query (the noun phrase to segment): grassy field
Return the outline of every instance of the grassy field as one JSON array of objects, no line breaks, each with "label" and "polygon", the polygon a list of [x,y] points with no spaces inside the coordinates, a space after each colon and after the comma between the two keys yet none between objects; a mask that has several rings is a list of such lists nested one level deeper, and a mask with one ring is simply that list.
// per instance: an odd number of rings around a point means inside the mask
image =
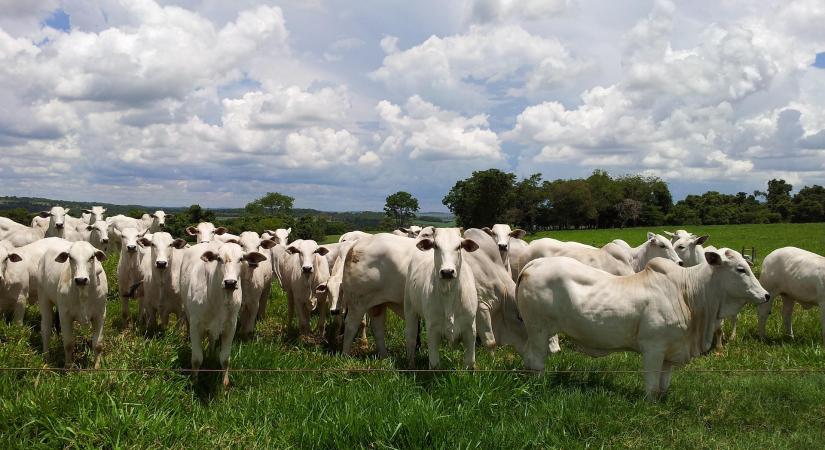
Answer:
[{"label": "grassy field", "polygon": [[[740,317],[739,337],[721,353],[699,358],[675,373],[669,396],[657,405],[643,401],[643,382],[639,374],[595,373],[599,370],[641,369],[639,355],[618,353],[598,360],[571,351],[562,338],[563,351],[548,360],[548,370],[582,370],[591,372],[566,374],[470,373],[409,374],[390,371],[371,373],[232,373],[230,390],[224,392],[218,375],[206,374],[194,386],[186,374],[124,372],[76,373],[0,371],[0,448],[109,447],[276,448],[445,448],[628,447],[819,448],[825,438],[825,373],[781,374],[695,372],[699,369],[748,369],[823,368],[824,355],[817,310],[795,311],[795,339],[782,337],[777,311],[770,317],[767,343],[756,339],[756,311],[748,307]],[[388,335],[391,359],[371,359],[371,345],[352,358],[335,355],[326,345],[302,343],[284,327],[285,309],[283,292],[274,288],[268,318],[260,324],[255,339],[233,345],[233,368],[395,368],[403,362],[403,326],[392,316]],[[189,362],[188,340],[174,329],[151,337],[121,325],[119,303],[113,297],[109,304],[103,368],[188,368]],[[688,228],[710,234],[714,246],[755,247],[760,258],[776,246],[793,245],[824,253],[825,224]],[[23,327],[0,324],[0,367],[40,367],[62,365],[61,339],[53,339],[48,355],[40,353],[39,314],[29,307]],[[548,233],[555,238],[600,244],[618,237],[636,245],[644,239],[644,229]],[[493,352],[479,350],[479,369],[521,369],[521,357],[504,347]],[[89,330],[84,330],[76,348],[82,367],[89,367]],[[460,349],[447,350],[447,367],[460,367]],[[425,348],[418,357],[419,367],[426,367]]]}]

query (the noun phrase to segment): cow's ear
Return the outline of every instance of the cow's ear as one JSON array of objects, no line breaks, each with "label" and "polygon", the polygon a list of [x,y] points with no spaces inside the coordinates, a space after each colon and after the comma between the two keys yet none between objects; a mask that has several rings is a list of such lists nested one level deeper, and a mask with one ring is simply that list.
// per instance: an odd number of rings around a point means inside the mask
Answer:
[{"label": "cow's ear", "polygon": [[105,261],[107,258],[106,254],[103,252],[99,250],[95,252],[94,255],[97,260],[101,262]]},{"label": "cow's ear", "polygon": [[712,266],[716,266],[721,265],[722,261],[722,257],[717,252],[711,251],[706,251],[705,254],[705,258],[708,264]]},{"label": "cow's ear", "polygon": [[655,234],[651,232],[648,232],[647,235],[647,239],[652,242],[655,240]]},{"label": "cow's ear", "polygon": [[71,209],[69,208],[65,208],[64,210],[64,214],[67,214],[68,215]]},{"label": "cow's ear", "polygon": [[464,239],[462,242],[461,246],[464,250],[468,252],[472,252],[476,251],[479,247],[477,243],[474,240],[470,239]]},{"label": "cow's ear", "polygon": [[55,259],[56,262],[60,263],[64,263],[68,260],[69,256],[69,252],[60,252]]},{"label": "cow's ear", "polygon": [[488,227],[483,227],[482,230],[483,231],[489,235],[493,237],[495,236],[492,230]]},{"label": "cow's ear", "polygon": [[222,235],[226,233],[227,231],[228,230],[224,227],[219,227],[215,229],[215,234],[218,235]]},{"label": "cow's ear", "polygon": [[92,214],[92,210],[88,209],[82,209],[83,213],[90,214]]},{"label": "cow's ear", "polygon": [[434,241],[431,239],[426,238],[420,240],[416,243],[416,247],[420,250],[423,251],[427,251],[433,249],[435,246]]},{"label": "cow's ear", "polygon": [[120,238],[122,235],[121,231],[115,227],[113,227],[112,230],[114,234]]},{"label": "cow's ear", "polygon": [[218,256],[216,253],[210,250],[207,250],[202,254],[201,259],[202,261],[207,262],[212,262],[216,260]]},{"label": "cow's ear", "polygon": [[90,231],[94,229],[95,228],[91,225],[87,225],[86,228],[87,231]]},{"label": "cow's ear", "polygon": [[663,234],[671,238],[674,237],[674,233],[667,231],[663,231]]},{"label": "cow's ear", "polygon": [[228,238],[230,239],[226,239],[223,243],[231,243],[240,245],[240,243],[239,239],[235,238]]},{"label": "cow's ear", "polygon": [[272,236],[275,236],[275,232],[273,230],[267,229],[263,231],[265,232],[263,233],[267,233]]},{"label": "cow's ear", "polygon": [[291,233],[291,227],[286,230],[287,234],[287,235]]},{"label": "cow's ear", "polygon": [[510,232],[509,236],[518,239],[522,239],[527,233],[525,230],[521,229],[516,229]]},{"label": "cow's ear", "polygon": [[400,227],[399,226],[399,231],[400,231],[407,234],[411,233],[411,232],[408,228]]},{"label": "cow's ear", "polygon": [[198,233],[196,228],[192,226],[190,226],[186,228],[186,230],[187,234],[191,236],[197,236]]},{"label": "cow's ear", "polygon": [[278,244],[274,241],[270,240],[266,239],[268,240],[262,240],[259,246],[265,249],[270,249],[276,245]]},{"label": "cow's ear", "polygon": [[144,247],[148,247],[152,245],[152,241],[149,239],[145,237],[143,237],[137,240],[137,241],[140,245]]},{"label": "cow's ear", "polygon": [[254,264],[258,264],[262,262],[267,260],[266,256],[256,251],[254,252],[250,252],[244,255],[244,259],[248,262]]},{"label": "cow's ear", "polygon": [[185,240],[178,238],[172,242],[171,246],[177,249],[184,249],[187,243]]},{"label": "cow's ear", "polygon": [[19,254],[15,253],[10,253],[8,256],[9,261],[10,261],[14,263],[21,262],[23,259]]},{"label": "cow's ear", "polygon": [[291,245],[288,247],[287,248],[287,252],[291,254],[296,254],[300,253],[300,250],[298,248]]},{"label": "cow's ear", "polygon": [[49,218],[51,215],[52,214],[48,211],[42,211],[38,213],[38,216],[42,218]]},{"label": "cow's ear", "polygon": [[326,283],[322,283],[315,287],[315,292],[319,294],[322,294],[327,292],[327,285]]},{"label": "cow's ear", "polygon": [[315,250],[315,253],[320,254],[318,255],[324,256],[329,253],[329,249],[325,247],[322,246]]},{"label": "cow's ear", "polygon": [[169,218],[173,218],[175,215],[171,213],[168,213],[164,215],[166,216],[164,217]]},{"label": "cow's ear", "polygon": [[704,235],[695,239],[695,244],[700,245],[704,244],[709,238],[709,235]]},{"label": "cow's ear", "polygon": [[142,231],[143,232],[138,233],[138,237],[142,237],[146,235],[149,230],[148,229],[148,228]]},{"label": "cow's ear", "polygon": [[102,213],[106,213],[107,209],[106,208],[102,208],[101,214]]}]

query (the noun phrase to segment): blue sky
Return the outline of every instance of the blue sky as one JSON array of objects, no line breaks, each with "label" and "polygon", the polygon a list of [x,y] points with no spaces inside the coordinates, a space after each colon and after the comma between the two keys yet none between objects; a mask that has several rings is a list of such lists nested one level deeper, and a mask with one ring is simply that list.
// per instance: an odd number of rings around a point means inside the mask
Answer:
[{"label": "blue sky", "polygon": [[818,0],[750,2],[744,0],[679,2],[644,0],[621,2],[579,0],[337,1],[102,0],[98,1],[37,0],[11,3],[0,12],[0,136],[2,194],[163,205],[240,206],[269,190],[294,195],[297,206],[333,210],[380,210],[387,194],[404,189],[419,197],[423,210],[445,210],[440,200],[456,180],[492,166],[526,176],[539,171],[548,179],[586,176],[598,167],[614,174],[641,173],[666,179],[676,198],[710,189],[730,192],[763,190],[768,179],[782,176],[796,186],[825,182],[825,26],[825,14]]}]

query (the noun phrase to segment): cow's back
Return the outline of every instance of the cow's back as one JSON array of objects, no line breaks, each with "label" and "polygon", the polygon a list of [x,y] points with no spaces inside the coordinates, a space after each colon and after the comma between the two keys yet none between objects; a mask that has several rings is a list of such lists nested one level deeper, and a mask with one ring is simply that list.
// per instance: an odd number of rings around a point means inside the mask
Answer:
[{"label": "cow's back", "polygon": [[793,247],[783,247],[768,254],[763,261],[760,282],[764,288],[774,295],[786,295],[801,303],[816,304],[820,301],[825,301],[817,298],[817,294],[822,295],[825,284],[825,257],[816,254],[805,250]]}]

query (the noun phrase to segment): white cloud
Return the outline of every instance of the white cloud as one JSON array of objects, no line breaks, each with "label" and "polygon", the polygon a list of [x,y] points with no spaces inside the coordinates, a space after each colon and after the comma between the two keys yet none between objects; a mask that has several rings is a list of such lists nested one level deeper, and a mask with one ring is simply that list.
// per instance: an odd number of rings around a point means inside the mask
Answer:
[{"label": "white cloud", "polygon": [[567,10],[571,4],[570,0],[470,0],[468,4],[470,20],[477,23],[500,22],[511,20],[537,20],[556,16]]}]

